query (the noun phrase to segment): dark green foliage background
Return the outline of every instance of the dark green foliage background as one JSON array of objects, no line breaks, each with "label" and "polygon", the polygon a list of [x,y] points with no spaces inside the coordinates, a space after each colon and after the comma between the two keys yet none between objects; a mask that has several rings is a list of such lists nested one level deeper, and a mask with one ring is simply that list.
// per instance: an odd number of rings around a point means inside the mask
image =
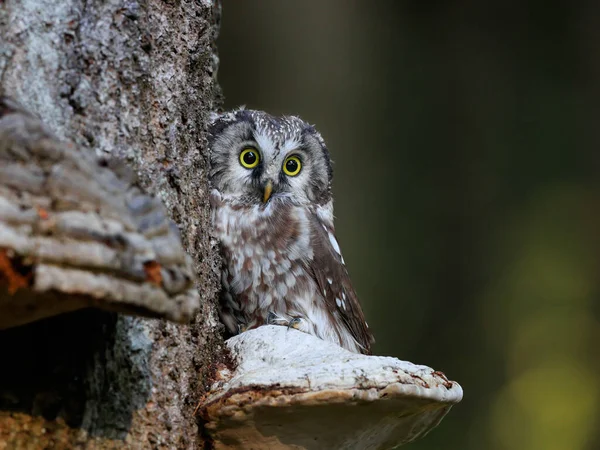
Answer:
[{"label": "dark green foliage background", "polygon": [[220,45],[220,78],[228,108],[242,104],[276,113],[294,113],[317,125],[324,136],[335,161],[336,226],[347,263],[377,341],[375,352],[433,366],[463,384],[465,398],[429,437],[412,445],[411,449],[578,450],[600,448],[600,303],[599,299],[600,203],[599,180],[600,2],[489,1],[395,1],[391,0],[225,1]]}]

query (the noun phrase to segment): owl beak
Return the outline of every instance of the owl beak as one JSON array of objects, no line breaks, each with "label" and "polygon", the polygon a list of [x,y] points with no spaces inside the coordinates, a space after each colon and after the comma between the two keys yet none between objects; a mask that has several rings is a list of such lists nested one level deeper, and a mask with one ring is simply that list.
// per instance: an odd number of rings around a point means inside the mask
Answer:
[{"label": "owl beak", "polygon": [[270,181],[269,179],[264,187],[263,199],[263,203],[266,203],[269,199],[271,196],[273,187],[271,179]]}]

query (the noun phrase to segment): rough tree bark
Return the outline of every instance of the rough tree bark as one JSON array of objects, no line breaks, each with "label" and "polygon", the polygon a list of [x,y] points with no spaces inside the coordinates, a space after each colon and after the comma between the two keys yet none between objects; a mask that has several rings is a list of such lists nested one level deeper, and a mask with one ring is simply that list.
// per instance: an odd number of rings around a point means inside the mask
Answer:
[{"label": "rough tree bark", "polygon": [[182,232],[184,247],[194,259],[202,301],[201,310],[194,322],[187,326],[93,310],[75,312],[0,332],[0,448],[198,448],[204,443],[193,411],[208,384],[223,346],[215,313],[218,258],[208,233],[205,125],[208,112],[216,106],[220,96],[215,79],[218,62],[215,45],[220,13],[219,1],[203,0],[135,1],[113,0],[7,0],[0,3],[0,94],[12,97],[38,116],[54,133],[90,151],[123,157],[139,175],[143,187],[159,196]]}]

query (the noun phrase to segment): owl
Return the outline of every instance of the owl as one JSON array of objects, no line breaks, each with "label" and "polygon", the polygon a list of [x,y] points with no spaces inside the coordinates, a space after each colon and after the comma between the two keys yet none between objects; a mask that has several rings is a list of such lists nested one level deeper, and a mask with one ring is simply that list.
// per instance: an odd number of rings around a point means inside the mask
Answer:
[{"label": "owl", "polygon": [[220,317],[230,335],[266,324],[280,325],[294,328],[334,343],[353,352],[369,354],[373,340],[352,284],[334,231],[332,190],[332,163],[323,139],[313,126],[294,116],[275,117],[261,111],[240,109],[213,117],[209,129],[212,224],[223,257]]}]

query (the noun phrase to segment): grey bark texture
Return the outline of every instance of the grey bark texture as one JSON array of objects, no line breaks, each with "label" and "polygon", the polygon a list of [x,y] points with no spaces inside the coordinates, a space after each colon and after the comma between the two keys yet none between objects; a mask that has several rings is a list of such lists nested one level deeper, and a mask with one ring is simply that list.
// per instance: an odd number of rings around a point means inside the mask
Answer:
[{"label": "grey bark texture", "polygon": [[76,147],[93,155],[122,158],[137,174],[142,188],[160,197],[173,221],[178,225],[185,250],[192,258],[201,300],[199,312],[189,326],[95,310],[83,310],[0,331],[0,448],[197,448],[204,445],[201,426],[194,415],[195,408],[211,381],[223,351],[215,305],[219,262],[215,246],[208,233],[209,210],[207,192],[205,124],[208,114],[221,98],[215,79],[218,62],[215,45],[221,5],[214,1],[26,0],[0,1],[0,95],[14,98],[62,140],[74,142]]}]

